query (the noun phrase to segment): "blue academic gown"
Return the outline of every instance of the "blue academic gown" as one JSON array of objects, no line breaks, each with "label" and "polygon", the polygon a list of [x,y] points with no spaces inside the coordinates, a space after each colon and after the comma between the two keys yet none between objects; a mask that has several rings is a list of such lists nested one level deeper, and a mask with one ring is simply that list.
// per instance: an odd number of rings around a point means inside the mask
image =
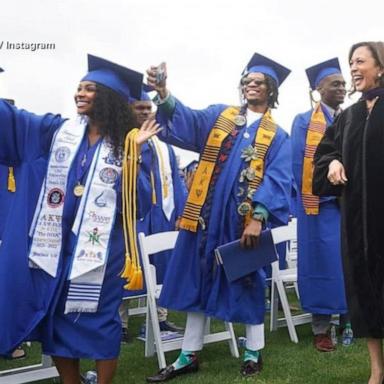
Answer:
[{"label": "blue academic gown", "polygon": [[[253,143],[260,120],[248,127],[250,138],[246,139],[243,135],[244,128],[239,133],[214,188],[206,239],[203,241],[203,232],[199,226],[196,233],[184,230],[180,231],[176,246],[167,270],[159,303],[161,306],[177,310],[202,312],[206,315],[229,321],[253,324],[263,323],[265,310],[265,273],[262,269],[232,283],[229,283],[221,266],[216,265],[214,250],[218,246],[239,238],[242,233],[242,218],[236,210],[243,198],[238,196],[239,190],[238,186],[240,173],[244,166],[244,161],[240,158],[242,149]],[[269,225],[282,225],[288,221],[291,180],[291,172],[289,164],[291,160],[289,138],[283,129],[279,128],[266,157],[264,179],[253,197],[253,201],[264,205],[269,211]],[[159,107],[157,118],[161,125],[167,128],[162,131],[163,140],[180,146],[185,149],[201,152],[204,148],[208,135],[219,115],[227,107],[223,105],[214,105],[199,111],[189,109],[177,100],[175,109],[170,122]]]},{"label": "blue academic gown", "polygon": [[[0,240],[1,242],[3,232],[6,225],[6,221],[9,213],[11,209],[13,198],[16,193],[8,191],[8,176],[9,168],[0,164]],[[16,170],[13,171],[16,173]],[[16,174],[15,177],[16,179]]]},{"label": "blue academic gown", "polygon": [[[334,314],[347,312],[341,256],[340,231],[340,215],[338,203],[335,197],[320,197],[319,215],[307,215],[304,209],[301,196],[303,163],[307,131],[313,110],[304,113],[297,115],[294,120],[291,133],[293,172],[296,184],[295,203],[297,219],[298,239],[298,286],[302,308],[307,312],[319,314]],[[333,119],[325,107],[322,107],[328,126],[332,123]]]},{"label": "blue academic gown", "polygon": [[24,340],[36,340],[42,343],[43,352],[49,355],[73,358],[108,359],[117,358],[119,353],[121,333],[121,325],[118,310],[123,292],[124,280],[119,277],[124,263],[124,246],[121,215],[117,213],[111,236],[111,245],[97,313],[71,313],[64,316],[64,309],[69,285],[68,276],[76,239],[71,230],[80,199],[75,197],[72,191],[77,182],[76,167],[82,156],[79,151],[69,172],[67,192],[65,196],[62,227],[63,245],[58,267],[57,277],[53,278],[42,270],[28,268],[28,251],[31,241],[28,235],[38,197],[47,168],[50,147],[54,133],[65,120],[58,115],[47,114],[40,116],[18,109],[0,101],[0,164],[18,167],[17,191],[12,211],[3,234],[3,242],[0,250],[0,355],[8,354]]},{"label": "blue academic gown", "polygon": [[[172,178],[175,208],[169,220],[165,215],[162,208],[161,180],[159,170],[159,161],[152,143],[144,143],[141,149],[140,180],[140,195],[138,199],[138,209],[137,234],[142,232],[146,235],[175,230],[176,221],[183,211],[186,199],[186,191],[181,179],[178,168],[175,154],[171,146],[168,145],[169,156],[172,173]],[[155,265],[156,271],[157,283],[162,284],[165,274],[168,261],[171,255],[171,251],[165,251],[151,256],[151,263]],[[146,293],[146,289],[138,291],[125,291],[125,297],[142,294]],[[151,173],[152,171],[154,183],[154,191],[151,180]],[[156,196],[156,202],[153,204],[153,191]]]}]

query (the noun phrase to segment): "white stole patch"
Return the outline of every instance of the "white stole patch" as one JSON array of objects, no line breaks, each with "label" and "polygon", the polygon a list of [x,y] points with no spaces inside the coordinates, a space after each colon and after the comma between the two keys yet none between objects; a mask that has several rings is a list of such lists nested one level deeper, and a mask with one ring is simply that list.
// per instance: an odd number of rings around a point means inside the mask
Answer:
[{"label": "white stole patch", "polygon": [[[82,211],[81,215],[77,214],[72,230],[74,234],[78,236],[78,240],[74,252],[74,258],[69,278],[71,280],[89,272],[104,265],[106,261],[110,235],[114,222],[116,206],[116,193],[114,185],[121,173],[121,166],[116,165],[116,162],[111,154],[113,150],[109,144],[104,140],[95,154],[88,175],[84,193],[82,197],[78,211]],[[100,205],[96,199],[102,197],[103,203]]]},{"label": "white stole patch", "polygon": [[168,221],[170,221],[172,213],[175,207],[174,200],[174,195],[173,182],[172,171],[170,161],[169,150],[167,144],[161,142],[155,135],[152,139],[153,145],[157,156],[157,160],[159,167],[159,171],[161,186],[162,209]]}]

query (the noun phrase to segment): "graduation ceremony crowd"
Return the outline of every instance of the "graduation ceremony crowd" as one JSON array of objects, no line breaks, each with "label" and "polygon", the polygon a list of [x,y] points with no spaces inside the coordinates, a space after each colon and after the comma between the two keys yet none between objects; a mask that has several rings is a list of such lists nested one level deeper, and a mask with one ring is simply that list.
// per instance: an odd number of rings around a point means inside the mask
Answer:
[{"label": "graduation ceremony crowd", "polygon": [[[99,57],[88,55],[88,71],[80,81],[74,96],[77,118],[69,119],[53,114],[37,115],[17,107],[9,100],[0,100],[0,356],[7,359],[24,357],[23,341],[39,341],[44,354],[52,357],[63,384],[81,383],[80,359],[95,359],[98,384],[112,383],[116,371],[121,342],[129,342],[128,307],[125,298],[145,291],[137,241],[137,233],[149,234],[179,230],[175,250],[155,254],[156,280],[164,285],[157,304],[161,331],[184,332],[182,348],[176,361],[144,380],[151,383],[162,382],[199,370],[197,354],[202,348],[207,317],[245,324],[246,339],[239,374],[244,377],[262,374],[266,304],[267,268],[258,269],[235,281],[229,281],[221,265],[216,262],[215,249],[239,238],[242,248],[257,248],[261,231],[287,224],[293,217],[297,218],[298,286],[302,310],[312,314],[313,345],[318,352],[332,352],[336,348],[330,335],[331,319],[339,315],[338,330],[349,344],[354,338],[366,338],[371,368],[369,384],[384,383],[384,363],[382,341],[384,334],[384,239],[382,232],[384,172],[384,42],[362,42],[351,46],[349,53],[350,79],[341,72],[338,58],[328,58],[305,69],[311,90],[320,96],[310,110],[296,115],[289,135],[274,119],[272,110],[278,107],[279,88],[290,73],[288,68],[256,52],[239,76],[240,106],[213,104],[202,110],[191,109],[167,89],[167,66],[152,66],[143,74]],[[181,172],[173,146],[199,153],[198,165]],[[167,310],[187,312],[185,329],[167,320]],[[360,99],[345,110],[341,108],[348,89],[351,94],[359,91]]]}]

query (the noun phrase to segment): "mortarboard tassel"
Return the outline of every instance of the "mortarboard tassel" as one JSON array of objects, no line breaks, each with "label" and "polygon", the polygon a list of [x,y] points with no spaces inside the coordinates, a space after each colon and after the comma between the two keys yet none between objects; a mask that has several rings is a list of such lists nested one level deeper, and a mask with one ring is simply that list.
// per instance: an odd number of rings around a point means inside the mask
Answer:
[{"label": "mortarboard tassel", "polygon": [[16,192],[16,183],[14,175],[14,171],[13,167],[9,167],[8,170],[8,191],[13,193]]}]

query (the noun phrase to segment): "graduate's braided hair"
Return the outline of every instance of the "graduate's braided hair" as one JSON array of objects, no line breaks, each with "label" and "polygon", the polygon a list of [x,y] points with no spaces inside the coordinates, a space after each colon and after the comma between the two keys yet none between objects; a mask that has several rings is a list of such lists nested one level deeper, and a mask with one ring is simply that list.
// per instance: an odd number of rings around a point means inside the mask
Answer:
[{"label": "graduate's braided hair", "polygon": [[264,74],[267,87],[268,97],[268,106],[271,108],[277,108],[278,102],[278,87],[276,81],[271,76]]},{"label": "graduate's braided hair", "polygon": [[132,110],[127,101],[122,98],[119,94],[112,90],[97,83],[97,90],[96,97],[94,101],[94,106],[89,117],[100,124],[100,135],[109,139],[114,148],[114,154],[118,156],[118,149],[123,146],[126,134],[134,128],[136,128],[136,121]]}]

